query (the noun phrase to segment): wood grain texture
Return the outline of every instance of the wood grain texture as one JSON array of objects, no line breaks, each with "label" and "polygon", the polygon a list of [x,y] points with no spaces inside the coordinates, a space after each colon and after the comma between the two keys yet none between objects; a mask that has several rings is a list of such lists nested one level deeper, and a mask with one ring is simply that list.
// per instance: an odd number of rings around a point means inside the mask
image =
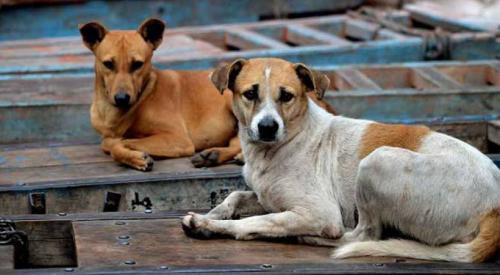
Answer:
[{"label": "wood grain texture", "polygon": [[[238,265],[283,264],[302,264],[340,262],[354,263],[359,262],[371,263],[376,262],[393,262],[393,259],[369,258],[337,261],[329,258],[331,248],[301,245],[288,242],[254,241],[239,241],[227,239],[197,240],[185,236],[181,228],[179,220],[165,219],[156,220],[127,220],[124,225],[117,225],[115,221],[93,221],[73,222],[79,267],[84,268],[89,267],[100,268],[124,266],[123,261],[132,260],[136,262],[136,266],[159,266],[163,265],[176,266]],[[121,245],[118,236],[129,235],[129,245]]]},{"label": "wood grain texture", "polygon": [[0,247],[0,270],[12,270],[14,267],[14,246],[10,245],[3,245],[1,246]]}]

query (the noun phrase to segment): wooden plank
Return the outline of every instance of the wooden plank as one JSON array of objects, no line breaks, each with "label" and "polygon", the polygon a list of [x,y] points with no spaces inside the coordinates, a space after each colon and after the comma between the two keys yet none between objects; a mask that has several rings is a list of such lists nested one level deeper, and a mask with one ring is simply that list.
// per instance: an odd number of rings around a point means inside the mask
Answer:
[{"label": "wooden plank", "polygon": [[[484,4],[473,2],[473,4],[476,8],[471,8],[467,9],[467,3],[462,3],[462,6],[451,9],[446,4],[440,3],[434,3],[430,1],[422,1],[418,3],[410,4],[404,6],[404,10],[408,11],[413,19],[426,24],[454,32],[466,30],[471,31],[489,31],[487,24],[483,25],[480,24],[480,20],[475,21],[470,19],[477,19],[477,17],[486,16],[480,11],[489,7],[487,4]],[[484,5],[481,8],[477,8],[477,5]]]},{"label": "wooden plank", "polygon": [[32,267],[42,267],[75,266],[76,256],[73,241],[72,227],[70,222],[64,221],[53,221],[49,222],[45,221],[40,221],[36,222],[16,222],[16,229],[24,232],[28,235],[29,251],[29,257],[27,263],[18,263],[25,268]]},{"label": "wooden plank", "polygon": [[[78,151],[69,157],[62,155],[53,157],[44,155],[42,153],[37,156],[49,158],[52,163],[46,166],[29,166],[40,162],[35,158],[32,163],[20,161],[17,168],[15,161],[10,168],[0,168],[0,172],[2,176],[0,179],[0,189],[18,186],[18,187],[37,186],[46,188],[59,186],[57,183],[72,182],[77,185],[86,185],[85,182],[108,180],[115,178],[119,182],[126,179],[130,182],[137,180],[141,181],[146,178],[169,179],[174,180],[192,177],[203,177],[224,176],[227,172],[229,176],[234,176],[236,165],[230,165],[204,169],[205,168],[194,168],[189,158],[184,158],[160,160],[156,161],[153,171],[146,173],[122,166],[115,162],[109,157],[100,152],[97,146],[91,146],[63,149],[58,149],[59,152],[67,150],[70,151],[74,149]],[[72,159],[78,155],[82,156],[86,155],[87,159],[77,160]],[[87,156],[83,151],[93,151]],[[15,152],[9,154],[15,158]]]},{"label": "wooden plank", "polygon": [[[58,37],[75,35],[79,23],[95,20],[101,22],[111,29],[135,29],[147,17],[158,17],[166,21],[169,27],[234,23],[239,22],[256,22],[263,18],[295,17],[325,10],[329,12],[339,11],[358,6],[363,1],[359,0],[338,0],[333,3],[329,0],[315,0],[311,1],[293,0],[274,3],[267,0],[242,0],[238,1],[226,0],[177,0],[164,1],[160,0],[150,0],[136,1],[132,0],[116,1],[104,1],[90,1],[77,5],[59,5],[47,7],[42,7],[22,10],[2,11],[3,16],[0,20],[0,40],[24,39],[42,37]],[[31,19],[37,18],[37,24],[32,24]]]},{"label": "wooden plank", "polygon": [[112,162],[111,157],[103,152],[98,145],[76,145],[72,146],[57,146],[37,148],[12,150],[0,152],[0,169],[15,168],[30,168],[39,167],[62,166],[93,163],[101,163]]},{"label": "wooden plank", "polygon": [[[260,241],[238,241],[226,239],[202,240],[191,239],[185,236],[178,220],[160,220],[126,221],[125,225],[118,225],[113,221],[102,221],[74,222],[75,242],[78,258],[78,266],[83,268],[90,267],[99,268],[123,266],[125,261],[129,260],[134,261],[136,267],[147,266],[198,266],[221,265],[302,264],[313,263],[317,264],[333,262],[340,263],[371,263],[376,262],[380,263],[393,261],[392,259],[370,258],[342,260],[332,260],[329,256],[331,249],[326,247],[316,247],[283,242],[284,243]],[[128,236],[128,245],[122,245],[119,236]]]},{"label": "wooden plank", "polygon": [[461,85],[453,79],[435,69],[436,68],[428,67],[424,67],[420,68],[416,68],[414,69],[415,73],[419,75],[419,76],[428,80],[428,81],[432,83],[436,86],[441,88],[456,89],[460,88]]},{"label": "wooden plank", "polygon": [[[181,228],[177,213],[169,217],[165,212],[165,218],[157,217],[144,219],[136,214],[120,213],[107,213],[99,215],[80,214],[71,218],[73,226],[75,250],[78,256],[78,266],[72,271],[81,272],[90,272],[102,274],[125,274],[141,272],[196,272],[200,273],[271,272],[283,274],[297,273],[301,274],[305,273],[316,274],[320,273],[347,274],[371,274],[375,273],[420,274],[438,273],[443,274],[491,274],[500,273],[497,263],[470,264],[431,262],[408,259],[367,257],[342,260],[329,259],[330,248],[299,245],[295,243],[294,239],[242,241],[227,239],[197,240],[186,237]],[[33,215],[38,224],[54,222],[53,215]],[[37,268],[28,271],[41,273],[63,271],[66,269],[49,269]],[[34,224],[29,217],[25,217],[26,222],[16,221],[21,224]],[[133,261],[135,264],[125,264],[125,261]],[[121,219],[115,216],[122,214]],[[142,214],[144,218],[149,214]],[[47,238],[52,238],[48,233]]]},{"label": "wooden plank", "polygon": [[[366,40],[351,47],[342,47],[338,50],[338,45],[349,46],[348,42],[334,36],[340,36],[344,35],[340,30],[331,32],[325,29],[340,29],[346,20],[345,16],[328,16],[315,18],[244,24],[224,26],[173,29],[167,31],[163,45],[156,51],[154,59],[161,68],[205,68],[217,65],[220,60],[230,60],[236,57],[271,56],[278,56],[290,59],[299,59],[303,62],[313,65],[319,65],[334,61],[344,63],[350,61],[352,53],[354,60],[349,62],[361,63],[384,62],[397,62],[423,59],[422,39],[393,36],[387,41],[370,41]],[[4,49],[0,54],[0,74],[8,75],[15,74],[50,73],[91,73],[93,60],[89,51],[83,47],[79,37],[65,39],[49,39],[37,42],[31,41],[12,43],[0,43],[0,48]],[[249,43],[252,36],[242,37],[231,37],[242,29],[257,29],[277,27],[284,29],[290,24],[307,25],[294,31],[290,28],[290,38],[302,40],[303,47],[284,47],[265,37],[259,37],[254,43]],[[234,33],[228,38],[239,38],[238,42],[248,49],[237,53],[224,51],[226,47],[214,44],[210,36],[217,36],[222,32]],[[356,21],[345,27],[355,35],[360,31],[354,27]],[[273,50],[255,48],[257,44],[270,46]],[[393,44],[388,41],[400,41],[400,43]],[[394,47],[402,48],[397,51],[392,51]],[[202,36],[209,39],[195,39]],[[383,49],[383,54],[375,52]],[[243,31],[241,35],[248,34]]]},{"label": "wooden plank", "polygon": [[291,24],[286,27],[285,39],[288,41],[298,45],[330,44],[340,47],[352,45],[350,42],[340,37],[308,27],[303,25],[295,24]]},{"label": "wooden plank", "polygon": [[488,140],[498,145],[500,145],[500,120],[495,120],[497,121],[490,121],[488,124]]},{"label": "wooden plank", "polygon": [[350,88],[354,90],[360,90],[365,89],[373,91],[379,91],[383,89],[365,75],[358,70],[354,69],[349,69],[345,68],[347,69],[342,69],[337,71],[336,73],[341,77],[342,77],[345,82],[348,83]]},{"label": "wooden plank", "polygon": [[344,35],[353,38],[358,39],[362,41],[366,41],[373,40],[377,38],[377,31],[381,28],[379,25],[371,23],[356,19],[348,19],[345,24]]},{"label": "wooden plank", "polygon": [[14,268],[14,246],[12,245],[0,245],[0,270],[3,270],[4,272],[8,270],[13,270]]},{"label": "wooden plank", "polygon": [[[499,70],[493,66],[489,66],[488,64],[481,65],[461,66],[447,66],[443,64],[442,66],[436,66],[436,70],[450,78],[461,85],[467,87],[495,86],[500,87],[500,83],[498,80],[500,77],[500,70]],[[496,63],[493,65],[497,65]]]},{"label": "wooden plank", "polygon": [[255,49],[260,48],[265,48],[284,49],[289,48],[289,46],[281,42],[255,32],[241,28],[233,28],[226,30],[226,37],[225,35],[226,44],[235,46],[243,50]]}]

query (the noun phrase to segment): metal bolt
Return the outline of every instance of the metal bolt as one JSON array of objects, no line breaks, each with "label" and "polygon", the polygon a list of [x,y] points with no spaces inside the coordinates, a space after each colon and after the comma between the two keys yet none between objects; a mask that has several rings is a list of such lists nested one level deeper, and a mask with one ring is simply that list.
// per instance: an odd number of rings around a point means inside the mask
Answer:
[{"label": "metal bolt", "polygon": [[152,209],[146,209],[144,212],[144,213],[149,214],[151,214],[153,212]]},{"label": "metal bolt", "polygon": [[136,262],[132,260],[126,260],[124,263],[128,265],[134,265]]},{"label": "metal bolt", "polygon": [[119,221],[114,224],[116,225],[125,225],[126,223],[122,221]]},{"label": "metal bolt", "polygon": [[120,242],[121,245],[127,245],[131,244],[127,241],[123,241],[125,242]]},{"label": "metal bolt", "polygon": [[378,267],[381,267],[385,265],[381,263],[380,263],[375,263],[374,265]]},{"label": "metal bolt", "polygon": [[159,267],[160,269],[165,270],[169,268],[168,266],[163,265]]},{"label": "metal bolt", "polygon": [[120,235],[118,238],[122,240],[125,240],[131,238],[127,235]]},{"label": "metal bolt", "polygon": [[58,216],[65,216],[68,214],[64,212],[60,212],[59,214],[58,212]]},{"label": "metal bolt", "polygon": [[268,269],[272,268],[273,266],[270,264],[263,264],[262,263],[261,268]]},{"label": "metal bolt", "polygon": [[64,271],[67,272],[72,272],[75,270],[72,268],[65,268]]}]

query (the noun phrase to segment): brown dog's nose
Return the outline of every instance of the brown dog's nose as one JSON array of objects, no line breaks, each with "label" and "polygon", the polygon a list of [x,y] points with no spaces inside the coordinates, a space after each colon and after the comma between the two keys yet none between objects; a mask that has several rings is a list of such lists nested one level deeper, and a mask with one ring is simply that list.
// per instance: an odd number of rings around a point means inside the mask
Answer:
[{"label": "brown dog's nose", "polygon": [[259,139],[263,141],[274,141],[276,137],[276,134],[278,130],[279,126],[275,119],[270,116],[266,116],[258,123]]},{"label": "brown dog's nose", "polygon": [[128,107],[129,105],[130,100],[130,96],[127,93],[123,92],[118,92],[114,97],[115,103],[117,107],[121,108]]}]

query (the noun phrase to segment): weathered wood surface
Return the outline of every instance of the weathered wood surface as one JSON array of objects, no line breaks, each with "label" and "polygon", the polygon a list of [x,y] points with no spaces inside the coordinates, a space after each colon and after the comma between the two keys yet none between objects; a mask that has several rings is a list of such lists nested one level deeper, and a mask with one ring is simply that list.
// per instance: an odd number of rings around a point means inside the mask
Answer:
[{"label": "weathered wood surface", "polygon": [[[379,34],[380,28],[376,27],[366,30],[361,26],[349,23],[354,20],[344,16],[328,16],[309,19],[279,20],[266,22],[171,29],[166,31],[164,41],[153,59],[159,68],[196,69],[215,67],[222,60],[228,61],[240,57],[276,56],[313,65],[322,65],[336,63],[370,63],[416,61],[423,59],[422,39],[394,34],[387,30]],[[0,74],[12,77],[19,74],[58,73],[90,73],[93,69],[93,59],[91,53],[83,45],[79,37],[36,40],[29,42],[0,42],[0,57]],[[295,47],[284,46],[285,42],[292,42]],[[315,30],[315,25],[322,29]],[[341,44],[338,40],[346,40]],[[348,37],[351,41],[347,42]]]},{"label": "weathered wood surface", "polygon": [[[331,78],[331,86],[325,98],[340,114],[351,117],[371,119],[389,122],[403,122],[412,123],[428,120],[489,120],[498,118],[500,114],[500,73],[498,61],[412,63],[388,65],[354,66],[325,66],[317,67]],[[89,107],[93,91],[93,77],[88,75],[75,75],[68,77],[44,77],[4,80],[0,80],[0,144],[36,142],[71,142],[98,143],[99,137],[91,127],[89,119]]]},{"label": "weathered wood surface", "polygon": [[0,270],[10,270],[14,269],[14,246],[12,245],[0,245]]},{"label": "weathered wood surface", "polygon": [[[331,249],[297,244],[260,241],[237,241],[228,239],[198,240],[187,237],[183,232],[180,225],[180,220],[163,220],[147,220],[125,221],[125,225],[117,225],[115,221],[85,221],[73,223],[75,235],[75,242],[78,258],[78,266],[82,268],[88,267],[101,268],[125,265],[125,261],[130,260],[134,261],[136,266],[191,266],[224,265],[299,264],[326,263],[333,262],[329,257]],[[393,259],[363,258],[365,259],[354,259],[335,262],[348,262],[352,263],[369,262],[393,262]],[[127,240],[121,240],[118,236],[129,236]],[[122,245],[124,241],[128,241],[129,245]]]},{"label": "weathered wood surface", "polygon": [[[327,14],[358,6],[363,0],[338,0],[334,2],[327,0],[315,0],[307,1],[295,0],[279,1],[257,0],[242,0],[238,1],[226,0],[171,0],[167,1],[155,0],[88,1],[74,0],[81,4],[34,7],[2,11],[5,16],[0,17],[0,40],[24,39],[42,37],[52,37],[76,35],[78,24],[93,20],[97,20],[106,24],[111,28],[120,29],[135,29],[145,18],[152,17],[162,18],[171,27],[244,22],[253,22],[265,19],[293,17],[317,13]],[[36,2],[33,0],[1,0],[7,3],[26,2]],[[37,18],[37,24],[30,24],[33,18]],[[61,0],[49,0],[52,2]]]},{"label": "weathered wood surface", "polygon": [[[223,60],[228,61],[240,57],[274,56],[318,66],[329,64],[406,62],[426,59],[425,47],[428,43],[425,37],[410,36],[387,29],[378,24],[342,15],[254,23],[182,28],[167,30],[163,44],[155,55],[156,64],[160,68],[192,69],[213,67]],[[82,44],[79,37],[71,37],[0,43],[0,73],[5,77],[14,77],[19,74],[90,73],[93,68],[92,55]],[[456,60],[491,59],[495,57],[498,46],[493,33],[473,33],[465,31],[451,34],[449,38],[449,59]]]},{"label": "weathered wood surface", "polygon": [[0,170],[0,214],[22,214],[31,213],[28,199],[31,192],[42,192],[46,198],[46,213],[58,213],[103,212],[106,192],[113,192],[121,195],[118,209],[122,211],[144,211],[144,207],[131,205],[137,191],[140,200],[149,197],[153,204],[151,209],[169,210],[176,209],[209,208],[220,202],[233,190],[246,188],[240,176],[240,166],[228,165],[207,169],[198,169],[193,167],[188,158],[180,159],[157,160],[153,172],[144,173],[120,165],[103,153],[97,145],[70,146],[11,150],[2,153],[3,161]]},{"label": "weathered wood surface", "polygon": [[500,120],[495,120],[497,121],[491,121],[488,126],[488,140],[500,146]]},{"label": "weathered wood surface", "polygon": [[452,7],[448,6],[454,2],[448,1],[419,1],[414,3],[405,5],[404,10],[409,12],[414,19],[423,22],[427,22],[433,25],[456,31],[466,29],[477,31],[497,31],[498,25],[498,20],[500,4],[498,1],[485,2],[477,1],[461,1]]},{"label": "weathered wood surface", "polygon": [[[148,197],[151,201],[153,211],[161,210],[209,208],[220,202],[232,191],[246,188],[241,176],[241,168],[235,164],[206,169],[194,168],[188,158],[161,160],[157,160],[152,172],[144,173],[119,165],[101,151],[98,145],[63,145],[57,146],[25,148],[18,146],[3,146],[0,155],[0,214],[30,214],[31,210],[28,204],[30,193],[36,192],[45,194],[46,213],[65,213],[103,212],[106,192],[113,192],[122,195],[118,207],[118,211],[145,211],[143,206],[132,207],[136,191],[140,200]],[[493,125],[486,122],[437,122],[428,125],[433,129],[462,139],[486,153],[499,153],[498,148],[491,147],[490,143],[495,141],[492,135]]]},{"label": "weathered wood surface", "polygon": [[27,263],[20,263],[18,264],[24,268],[41,267],[76,266],[76,260],[75,249],[73,241],[73,230],[71,222],[63,221],[40,221],[36,222],[16,222],[16,229],[24,232],[28,235],[29,251],[29,257]]},{"label": "weathered wood surface", "polygon": [[[35,239],[53,238],[59,236],[67,241],[67,247],[74,246],[74,251],[68,254],[75,253],[77,266],[72,268],[64,267],[48,269],[44,267],[21,270],[26,273],[44,274],[64,271],[87,272],[102,274],[131,274],[140,272],[157,273],[171,272],[224,273],[245,273],[252,272],[290,274],[297,273],[371,274],[375,273],[422,274],[436,273],[443,274],[471,273],[488,274],[500,273],[499,263],[467,264],[431,262],[406,259],[367,257],[342,260],[333,260],[329,258],[331,248],[297,245],[294,239],[242,241],[227,239],[197,240],[185,236],[180,225],[180,218],[185,212],[155,212],[151,214],[134,213],[70,214],[65,216],[41,215],[10,216],[17,224],[34,228],[43,224],[42,229],[32,230],[32,233],[39,233]],[[47,223],[53,223],[54,230],[60,222],[64,222],[64,233],[49,233]],[[67,230],[67,224],[72,224],[72,231]],[[69,232],[73,236],[73,240],[67,239]]]}]

